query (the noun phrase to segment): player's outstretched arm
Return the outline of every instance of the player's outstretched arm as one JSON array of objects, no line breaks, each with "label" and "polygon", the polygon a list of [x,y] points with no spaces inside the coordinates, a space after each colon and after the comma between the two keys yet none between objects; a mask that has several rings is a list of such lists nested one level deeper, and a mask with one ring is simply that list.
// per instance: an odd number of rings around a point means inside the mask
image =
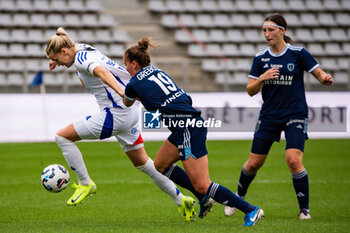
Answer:
[{"label": "player's outstretched arm", "polygon": [[318,79],[321,84],[326,85],[327,85],[327,86],[332,84],[333,82],[333,77],[329,74],[325,72],[320,68],[319,67],[317,68],[313,71],[312,70],[312,74],[317,78],[315,79]]},{"label": "player's outstretched arm", "polygon": [[124,91],[120,85],[113,76],[108,70],[101,66],[97,66],[94,70],[93,72],[94,76],[101,78],[101,80],[112,88],[118,94],[123,98],[124,96]]}]

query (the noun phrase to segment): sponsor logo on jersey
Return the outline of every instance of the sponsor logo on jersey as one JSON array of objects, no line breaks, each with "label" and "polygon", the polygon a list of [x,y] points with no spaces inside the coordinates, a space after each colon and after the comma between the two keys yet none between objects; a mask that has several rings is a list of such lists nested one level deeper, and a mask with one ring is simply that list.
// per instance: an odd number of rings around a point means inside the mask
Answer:
[{"label": "sponsor logo on jersey", "polygon": [[283,65],[279,64],[271,64],[272,69],[273,68],[277,68],[278,69],[283,68]]},{"label": "sponsor logo on jersey", "polygon": [[261,58],[262,63],[263,62],[267,62],[270,61],[270,58]]}]

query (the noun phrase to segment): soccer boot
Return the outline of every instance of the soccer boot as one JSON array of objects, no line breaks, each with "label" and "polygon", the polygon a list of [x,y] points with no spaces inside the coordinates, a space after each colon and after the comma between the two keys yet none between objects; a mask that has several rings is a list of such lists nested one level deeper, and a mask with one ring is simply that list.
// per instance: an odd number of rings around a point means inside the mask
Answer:
[{"label": "soccer boot", "polygon": [[74,193],[71,197],[67,202],[67,205],[71,206],[76,205],[80,203],[89,195],[95,194],[97,188],[95,183],[91,180],[91,181],[90,185],[82,185],[80,184],[78,185],[74,183],[71,187],[76,189]]},{"label": "soccer boot", "polygon": [[202,218],[206,217],[208,213],[212,211],[212,208],[216,203],[213,199],[208,197],[209,196],[206,196],[199,202],[200,206],[200,211],[198,217]]},{"label": "soccer boot", "polygon": [[179,212],[184,216],[185,216],[185,221],[195,221],[195,216],[196,214],[194,210],[195,202],[195,200],[191,197],[185,196],[184,195],[182,199],[182,203],[178,208]]},{"label": "soccer boot", "polygon": [[[235,207],[225,206],[224,210],[224,214],[229,217],[230,216],[234,215],[237,211],[237,209]],[[243,200],[244,200],[244,196],[242,197],[241,197],[236,193],[237,196]]]},{"label": "soccer boot", "polygon": [[254,210],[253,211],[246,214],[244,218],[245,224],[244,222],[243,226],[252,226],[254,225],[260,220],[264,217],[264,213],[262,209],[257,206],[256,206]]},{"label": "soccer boot", "polygon": [[304,208],[300,210],[299,215],[299,219],[305,220],[310,219],[311,219],[311,216],[308,209],[304,209]]}]

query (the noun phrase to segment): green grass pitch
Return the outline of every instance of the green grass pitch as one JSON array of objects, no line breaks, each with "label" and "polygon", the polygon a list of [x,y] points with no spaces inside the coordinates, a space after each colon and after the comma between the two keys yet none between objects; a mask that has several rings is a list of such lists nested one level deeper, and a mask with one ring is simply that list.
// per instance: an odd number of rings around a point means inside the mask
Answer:
[{"label": "green grass pitch", "polygon": [[[308,140],[306,144],[304,163],[309,175],[310,185],[310,203],[312,220],[302,221],[297,218],[298,210],[297,201],[292,184],[292,180],[284,158],[284,140],[273,145],[268,159],[250,187],[246,200],[263,208],[266,217],[254,227],[246,228],[242,227],[244,214],[240,212],[232,217],[224,217],[222,205],[217,204],[207,218],[188,223],[184,222],[171,198],[159,190],[148,177],[134,168],[116,142],[77,143],[83,154],[90,175],[98,186],[97,194],[86,199],[84,203],[76,207],[68,207],[65,203],[72,193],[71,187],[57,194],[46,191],[40,183],[40,177],[43,167],[56,162],[69,168],[55,143],[8,143],[0,144],[0,232],[150,232],[196,232],[304,232],[350,232],[350,139],[335,139],[333,140]],[[242,164],[248,159],[251,141],[210,141],[207,143],[209,154],[209,168],[212,181],[222,184],[235,192]],[[162,142],[146,142],[145,148],[153,159]],[[75,175],[70,169],[71,183],[76,182]],[[187,190],[179,189],[185,194],[190,194]],[[197,214],[200,206],[196,206]]]}]

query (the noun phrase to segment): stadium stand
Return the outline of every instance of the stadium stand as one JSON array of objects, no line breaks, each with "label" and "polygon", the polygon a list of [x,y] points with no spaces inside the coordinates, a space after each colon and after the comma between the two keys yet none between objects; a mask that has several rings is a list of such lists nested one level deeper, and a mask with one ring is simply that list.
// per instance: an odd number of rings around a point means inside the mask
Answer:
[{"label": "stadium stand", "polygon": [[[28,89],[28,84],[39,70],[43,70],[48,92],[80,92],[84,91],[75,75],[74,67],[68,70],[61,68],[53,72],[48,72],[48,61],[44,52],[47,39],[54,34],[57,26],[63,26],[75,41],[83,41],[96,46],[107,55],[121,63],[124,50],[128,44],[133,43],[142,36],[151,35],[163,45],[153,52],[153,62],[171,74],[179,84],[190,91],[199,91],[244,90],[253,55],[267,47],[261,29],[261,24],[266,15],[277,11],[284,15],[288,23],[287,35],[291,36],[297,45],[304,46],[317,58],[323,68],[335,77],[335,85],[330,90],[350,90],[350,0],[127,0],[0,0],[0,92],[38,92],[39,88]],[[305,78],[307,90],[323,90],[311,76],[306,74]]]},{"label": "stadium stand", "polygon": [[64,26],[67,31],[74,40],[86,42],[96,46],[114,59],[121,60],[128,36],[124,31],[118,30],[118,24],[111,15],[104,14],[100,1],[92,0],[0,0],[0,57],[1,61],[0,66],[0,92],[38,92],[39,88],[28,89],[28,85],[39,70],[44,71],[44,80],[48,92],[83,92],[85,91],[75,74],[75,70],[73,67],[67,70],[60,67],[53,72],[49,72],[48,67],[48,60],[45,53],[46,43],[49,38],[53,36],[58,26]]}]

